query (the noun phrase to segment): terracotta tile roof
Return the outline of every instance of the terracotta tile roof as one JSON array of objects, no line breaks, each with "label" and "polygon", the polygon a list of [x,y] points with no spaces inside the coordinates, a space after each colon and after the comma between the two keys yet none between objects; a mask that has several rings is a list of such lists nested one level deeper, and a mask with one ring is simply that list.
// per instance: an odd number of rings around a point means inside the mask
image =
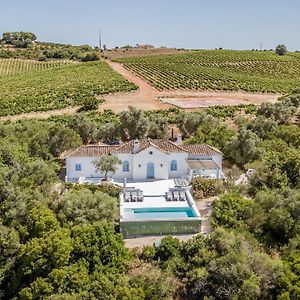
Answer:
[{"label": "terracotta tile roof", "polygon": [[223,155],[223,153],[217,149],[209,145],[203,144],[192,144],[190,145],[184,145],[180,146],[182,147],[190,154],[209,155]]},{"label": "terracotta tile roof", "polygon": [[[139,139],[140,147],[139,152],[152,146],[166,153],[177,153],[184,152],[194,154],[201,154],[205,155],[222,154],[218,150],[210,146],[206,145],[178,145],[168,140],[158,139],[146,139]],[[120,145],[106,145],[101,143],[89,145],[83,145],[74,150],[72,150],[65,152],[61,155],[61,158],[74,157],[96,157],[109,154],[121,154],[119,153],[129,154],[133,153],[134,141],[132,140]]]},{"label": "terracotta tile roof", "polygon": [[74,150],[69,151],[62,153],[61,158],[74,157],[96,157],[109,154],[110,153],[111,153],[113,148],[117,146],[104,145],[106,146],[96,144],[94,145],[83,145]]},{"label": "terracotta tile roof", "polygon": [[150,145],[151,145],[165,152],[169,153],[173,153],[188,152],[180,146],[175,143],[168,140],[160,139],[155,139],[157,140],[152,139],[148,141],[150,141]]}]

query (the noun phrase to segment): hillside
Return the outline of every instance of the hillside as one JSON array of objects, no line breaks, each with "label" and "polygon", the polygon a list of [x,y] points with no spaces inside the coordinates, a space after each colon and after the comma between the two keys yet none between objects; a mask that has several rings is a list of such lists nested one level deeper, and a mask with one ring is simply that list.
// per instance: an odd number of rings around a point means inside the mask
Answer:
[{"label": "hillside", "polygon": [[128,91],[137,88],[134,84],[128,82],[123,77],[116,73],[104,62],[89,62],[81,63],[71,64],[55,68],[33,71],[27,73],[14,76],[8,76],[0,77],[0,115],[2,116],[34,111],[43,111],[82,104],[90,100],[97,101],[96,96],[108,93],[123,91]]},{"label": "hillside", "polygon": [[222,50],[200,50],[187,53],[167,55],[138,57],[132,57],[116,59],[117,62],[123,63],[126,68],[136,73],[147,81],[156,88],[160,90],[172,90],[177,89],[237,91],[272,93],[282,93],[290,91],[300,85],[300,54],[296,53],[290,53],[283,56],[279,56],[272,52],[268,51],[244,51]]},{"label": "hillside", "polygon": [[24,48],[17,47],[13,45],[6,44],[0,43],[0,58],[7,58],[30,59],[43,61],[47,60],[51,60],[64,59],[82,61],[99,60],[98,50],[88,45],[75,46],[66,44],[48,43],[42,42],[38,42],[32,43],[28,45]]}]

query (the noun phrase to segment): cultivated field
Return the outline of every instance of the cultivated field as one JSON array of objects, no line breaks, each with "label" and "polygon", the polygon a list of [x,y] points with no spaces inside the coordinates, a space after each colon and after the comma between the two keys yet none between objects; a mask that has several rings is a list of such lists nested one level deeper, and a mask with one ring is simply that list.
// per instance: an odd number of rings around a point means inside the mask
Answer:
[{"label": "cultivated field", "polygon": [[300,85],[300,54],[296,53],[288,54],[284,56],[279,56],[270,51],[242,51],[220,50],[199,50],[181,54],[140,57],[119,58],[116,61],[123,63],[126,68],[134,72],[147,81],[153,86],[159,90],[191,90],[236,91],[267,93],[283,93],[288,92]]},{"label": "cultivated field", "polygon": [[61,67],[38,71],[33,71],[26,74],[22,74],[14,76],[7,76],[0,78],[0,116],[39,111],[43,111],[79,105],[90,99],[96,100],[96,96],[104,94],[123,91],[124,92],[136,89],[137,87],[112,70],[109,65],[104,62],[92,62],[88,63],[80,63],[72,64]]},{"label": "cultivated field", "polygon": [[67,60],[62,60],[46,61],[44,62],[35,60],[13,59],[0,59],[0,77],[8,76],[12,76],[22,74],[28,73],[33,71],[37,71],[59,67],[69,64],[74,63],[73,61]]},{"label": "cultivated field", "polygon": [[112,59],[131,57],[146,56],[163,55],[172,54],[185,53],[189,51],[190,50],[171,48],[166,48],[161,48],[123,48],[113,49],[103,50],[101,54],[102,59],[103,58],[108,59],[114,60]]}]

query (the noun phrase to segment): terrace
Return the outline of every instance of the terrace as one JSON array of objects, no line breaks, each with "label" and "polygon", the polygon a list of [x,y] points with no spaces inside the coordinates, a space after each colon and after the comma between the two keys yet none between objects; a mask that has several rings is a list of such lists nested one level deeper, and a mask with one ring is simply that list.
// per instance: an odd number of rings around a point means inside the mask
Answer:
[{"label": "terrace", "polygon": [[[157,180],[155,181],[131,182],[127,182],[120,196],[120,231],[126,238],[146,235],[181,234],[189,234],[201,232],[201,217],[190,191],[190,187],[180,187],[176,186],[175,180]],[[119,185],[125,185],[121,182],[118,182]]]}]

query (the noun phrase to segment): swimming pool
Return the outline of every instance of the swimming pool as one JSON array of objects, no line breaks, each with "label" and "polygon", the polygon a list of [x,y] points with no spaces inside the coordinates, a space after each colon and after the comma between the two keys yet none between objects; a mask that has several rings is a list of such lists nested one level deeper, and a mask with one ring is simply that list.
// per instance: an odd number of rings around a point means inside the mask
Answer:
[{"label": "swimming pool", "polygon": [[197,217],[197,215],[195,211],[194,211],[192,207],[163,207],[159,208],[155,207],[156,208],[125,208],[124,211],[124,219],[137,219],[135,220],[144,219],[173,219],[188,218]]},{"label": "swimming pool", "polygon": [[165,195],[157,196],[145,196],[143,202],[123,202],[121,197],[120,210],[120,231],[125,238],[130,238],[150,235],[148,236],[164,235],[195,234],[201,232],[201,217],[194,200],[188,189],[186,192],[187,201],[166,201]]}]

